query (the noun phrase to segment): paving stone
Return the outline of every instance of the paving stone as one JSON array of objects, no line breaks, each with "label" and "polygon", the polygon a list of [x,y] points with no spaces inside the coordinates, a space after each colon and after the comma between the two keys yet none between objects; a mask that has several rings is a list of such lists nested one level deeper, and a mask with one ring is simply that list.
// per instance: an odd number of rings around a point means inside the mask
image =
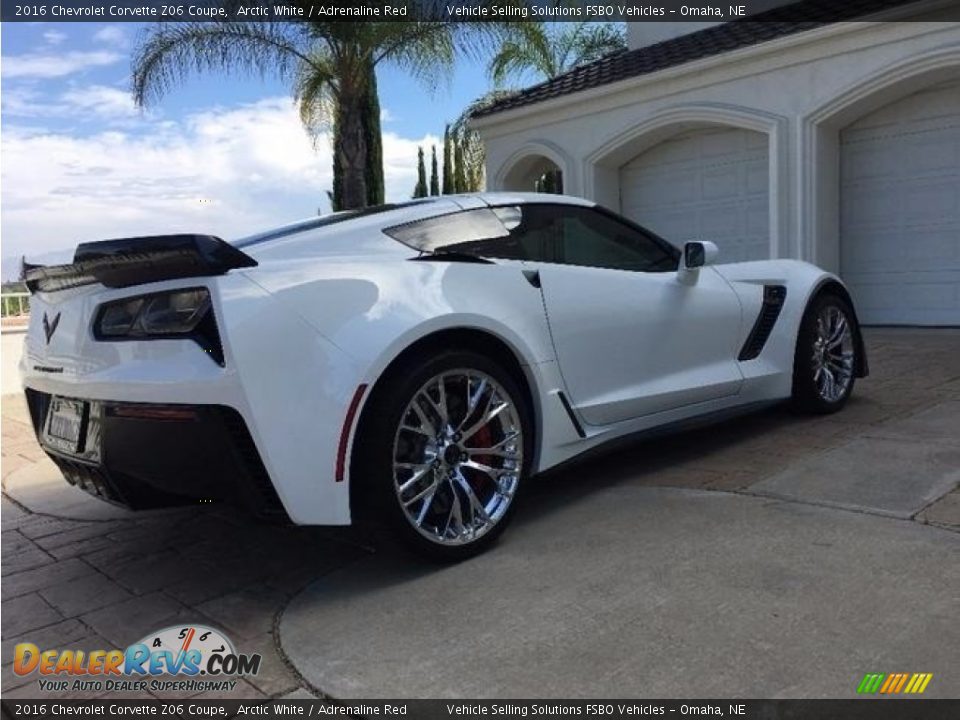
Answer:
[{"label": "paving stone", "polygon": [[919,411],[904,418],[900,418],[866,429],[865,434],[871,437],[884,437],[914,440],[921,440],[925,442],[941,442],[945,444],[960,447],[960,401],[945,401]]},{"label": "paving stone", "polygon": [[114,581],[99,573],[93,572],[76,579],[70,580],[44,589],[39,592],[48,602],[65,616],[70,617],[127,600],[134,597]]},{"label": "paving stone", "polygon": [[923,522],[951,527],[960,529],[960,490],[954,490],[925,509],[918,518]]},{"label": "paving stone", "polygon": [[[0,499],[0,514],[5,531],[8,524],[16,524],[29,518],[31,514],[20,507],[5,496]],[[4,465],[6,461],[4,458]]]},{"label": "paving stone", "polygon": [[4,638],[19,636],[27,632],[57,623],[63,619],[60,613],[50,606],[36,592],[2,602],[2,615],[3,619],[2,632]]},{"label": "paving stone", "polygon": [[28,635],[19,635],[3,639],[1,652],[3,660],[12,658],[16,644],[23,642],[31,642],[42,648],[48,648],[62,646],[81,639],[91,634],[90,629],[74,617],[38,630],[30,631]]},{"label": "paving stone", "polygon": [[107,568],[105,572],[122,585],[136,594],[144,594],[165,588],[182,581],[188,562],[174,550],[165,551],[148,555]]},{"label": "paving stone", "polygon": [[87,564],[80,560],[72,559],[61,562],[42,566],[37,568],[6,576],[3,581],[2,586],[3,598],[7,599],[60,584],[96,572]]},{"label": "paving stone", "polygon": [[36,542],[41,548],[49,550],[55,548],[75,544],[87,540],[107,537],[113,528],[113,523],[99,523],[92,522],[82,524],[74,528],[53,534],[37,537]]},{"label": "paving stone", "polygon": [[[183,618],[191,614],[190,610],[163,593],[153,593],[146,596],[139,597],[81,615],[81,620],[99,634],[119,647],[125,647],[143,637],[148,633],[170,625],[178,618]],[[191,621],[201,622],[199,618]]]},{"label": "paving stone", "polygon": [[286,598],[286,594],[275,588],[256,585],[211,600],[197,606],[203,613],[218,620],[221,626],[235,638],[256,638],[271,632],[275,615]]},{"label": "paving stone", "polygon": [[276,650],[272,634],[265,634],[259,637],[240,644],[237,650],[243,653],[260,653],[262,657],[260,668],[257,675],[246,678],[250,683],[266,695],[275,696],[290,692],[299,687],[299,682],[289,668],[285,664]]},{"label": "paving stone", "polygon": [[167,594],[185,604],[194,606],[219,596],[233,592],[257,582],[262,578],[260,568],[249,567],[244,570],[228,572],[203,563],[193,563],[185,566],[179,582],[164,589]]},{"label": "paving stone", "polygon": [[82,553],[83,561],[100,570],[110,575],[109,570],[120,566],[143,555],[138,548],[111,542],[105,546]]},{"label": "paving stone", "polygon": [[65,560],[70,558],[81,557],[100,550],[111,547],[116,543],[106,535],[100,535],[81,540],[75,541],[71,543],[49,548],[47,552],[58,560]]},{"label": "paving stone", "polygon": [[2,562],[2,567],[0,571],[4,577],[14,573],[32,569],[55,562],[54,557],[32,544],[13,554],[4,556]]},{"label": "paving stone", "polygon": [[960,448],[938,443],[911,442],[893,439],[861,438],[808,460],[793,464],[790,468],[750,488],[752,492],[780,498],[827,504],[850,509],[870,511],[908,519],[939,497],[952,490],[960,480]]},{"label": "paving stone", "polygon": [[32,515],[30,520],[19,528],[19,529],[25,536],[34,540],[44,536],[55,535],[80,528],[88,527],[87,523],[51,516],[36,514],[38,515]]},{"label": "paving stone", "polygon": [[4,561],[8,555],[12,556],[28,548],[36,548],[35,544],[21,533],[18,529],[5,530],[0,537],[0,548]]},{"label": "paving stone", "polygon": [[156,548],[156,543],[159,539],[176,537],[176,530],[178,525],[182,520],[175,513],[161,518],[145,516],[137,522],[132,524],[128,523],[110,530],[109,537],[113,542],[136,545],[146,548]]},{"label": "paving stone", "polygon": [[26,675],[17,675],[13,669],[13,663],[11,662],[3,665],[0,669],[0,677],[2,677],[2,691],[4,695],[9,691],[22,686],[36,683],[36,674]]}]

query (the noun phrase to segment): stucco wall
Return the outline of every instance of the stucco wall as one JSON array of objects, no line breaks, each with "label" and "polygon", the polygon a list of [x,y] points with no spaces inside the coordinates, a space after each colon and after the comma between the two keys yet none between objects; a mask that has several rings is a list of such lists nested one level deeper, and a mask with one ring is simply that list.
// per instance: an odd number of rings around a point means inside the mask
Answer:
[{"label": "stucco wall", "polygon": [[838,263],[838,231],[837,174],[840,130],[869,111],[930,85],[960,77],[960,24],[938,21],[942,16],[934,11],[924,22],[850,23],[835,25],[607,86],[485,118],[477,124],[487,144],[487,173],[489,189],[510,189],[510,169],[531,155],[544,155],[563,169],[565,192],[582,195],[619,210],[618,168],[665,137],[703,125],[728,125],[766,132],[770,145],[770,230],[774,257],[801,257],[835,269]]}]

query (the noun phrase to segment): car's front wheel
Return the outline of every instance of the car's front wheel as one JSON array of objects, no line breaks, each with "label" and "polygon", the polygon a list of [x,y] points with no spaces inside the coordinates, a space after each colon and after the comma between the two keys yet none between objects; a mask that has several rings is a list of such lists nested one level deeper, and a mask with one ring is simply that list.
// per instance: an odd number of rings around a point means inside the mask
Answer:
[{"label": "car's front wheel", "polygon": [[362,486],[376,518],[420,554],[451,561],[467,558],[487,548],[502,533],[512,514],[521,482],[528,469],[531,452],[530,414],[518,382],[497,363],[473,351],[447,351],[395,374],[370,410],[374,415],[365,432]]},{"label": "car's front wheel", "polygon": [[856,319],[851,307],[843,298],[831,293],[824,293],[814,299],[807,309],[800,326],[796,348],[793,387],[793,404],[800,411],[821,414],[835,412],[844,406],[853,389],[857,364]]}]

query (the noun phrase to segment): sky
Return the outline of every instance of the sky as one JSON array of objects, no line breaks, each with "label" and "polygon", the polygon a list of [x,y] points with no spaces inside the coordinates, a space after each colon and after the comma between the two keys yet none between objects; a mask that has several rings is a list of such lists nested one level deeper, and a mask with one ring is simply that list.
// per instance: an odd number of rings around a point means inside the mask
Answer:
[{"label": "sky", "polygon": [[[146,234],[199,232],[234,238],[330,209],[324,192],[332,187],[331,144],[326,136],[313,143],[300,124],[288,87],[276,79],[223,74],[195,76],[144,111],[135,107],[129,94],[131,49],[146,26],[130,23],[3,23],[0,27],[0,241],[4,280],[17,275],[9,260],[20,256],[46,263],[67,261],[78,242]],[[483,66],[461,61],[453,76],[432,91],[394,68],[383,67],[378,74],[382,111],[387,201],[408,199],[416,183],[416,146],[438,143],[445,122],[455,119],[470,101],[490,88]]]}]

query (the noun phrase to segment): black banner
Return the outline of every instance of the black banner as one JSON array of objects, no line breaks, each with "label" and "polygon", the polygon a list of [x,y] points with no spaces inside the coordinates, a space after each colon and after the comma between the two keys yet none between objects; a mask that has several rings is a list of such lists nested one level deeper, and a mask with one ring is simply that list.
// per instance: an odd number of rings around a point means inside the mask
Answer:
[{"label": "black banner", "polygon": [[[715,22],[746,20],[768,22],[834,22],[877,14],[876,21],[912,19],[902,6],[917,5],[916,0],[867,0],[827,2],[812,0],[777,5],[777,0],[656,0],[649,2],[610,2],[534,0],[193,0],[12,0],[1,3],[0,18],[4,22],[229,22],[416,21],[538,21]],[[931,9],[960,18],[960,2],[956,0],[932,1]]]},{"label": "black banner", "polygon": [[672,718],[728,718],[736,720],[951,720],[960,717],[960,700],[891,699],[815,700],[725,700],[705,699],[667,700],[358,700],[351,701],[295,700],[242,701],[232,700],[125,700],[2,700],[3,715],[8,718],[49,717],[178,717],[186,718],[277,717],[350,718],[415,718],[419,720],[437,720],[491,718],[598,718],[612,720],[665,717]]}]

